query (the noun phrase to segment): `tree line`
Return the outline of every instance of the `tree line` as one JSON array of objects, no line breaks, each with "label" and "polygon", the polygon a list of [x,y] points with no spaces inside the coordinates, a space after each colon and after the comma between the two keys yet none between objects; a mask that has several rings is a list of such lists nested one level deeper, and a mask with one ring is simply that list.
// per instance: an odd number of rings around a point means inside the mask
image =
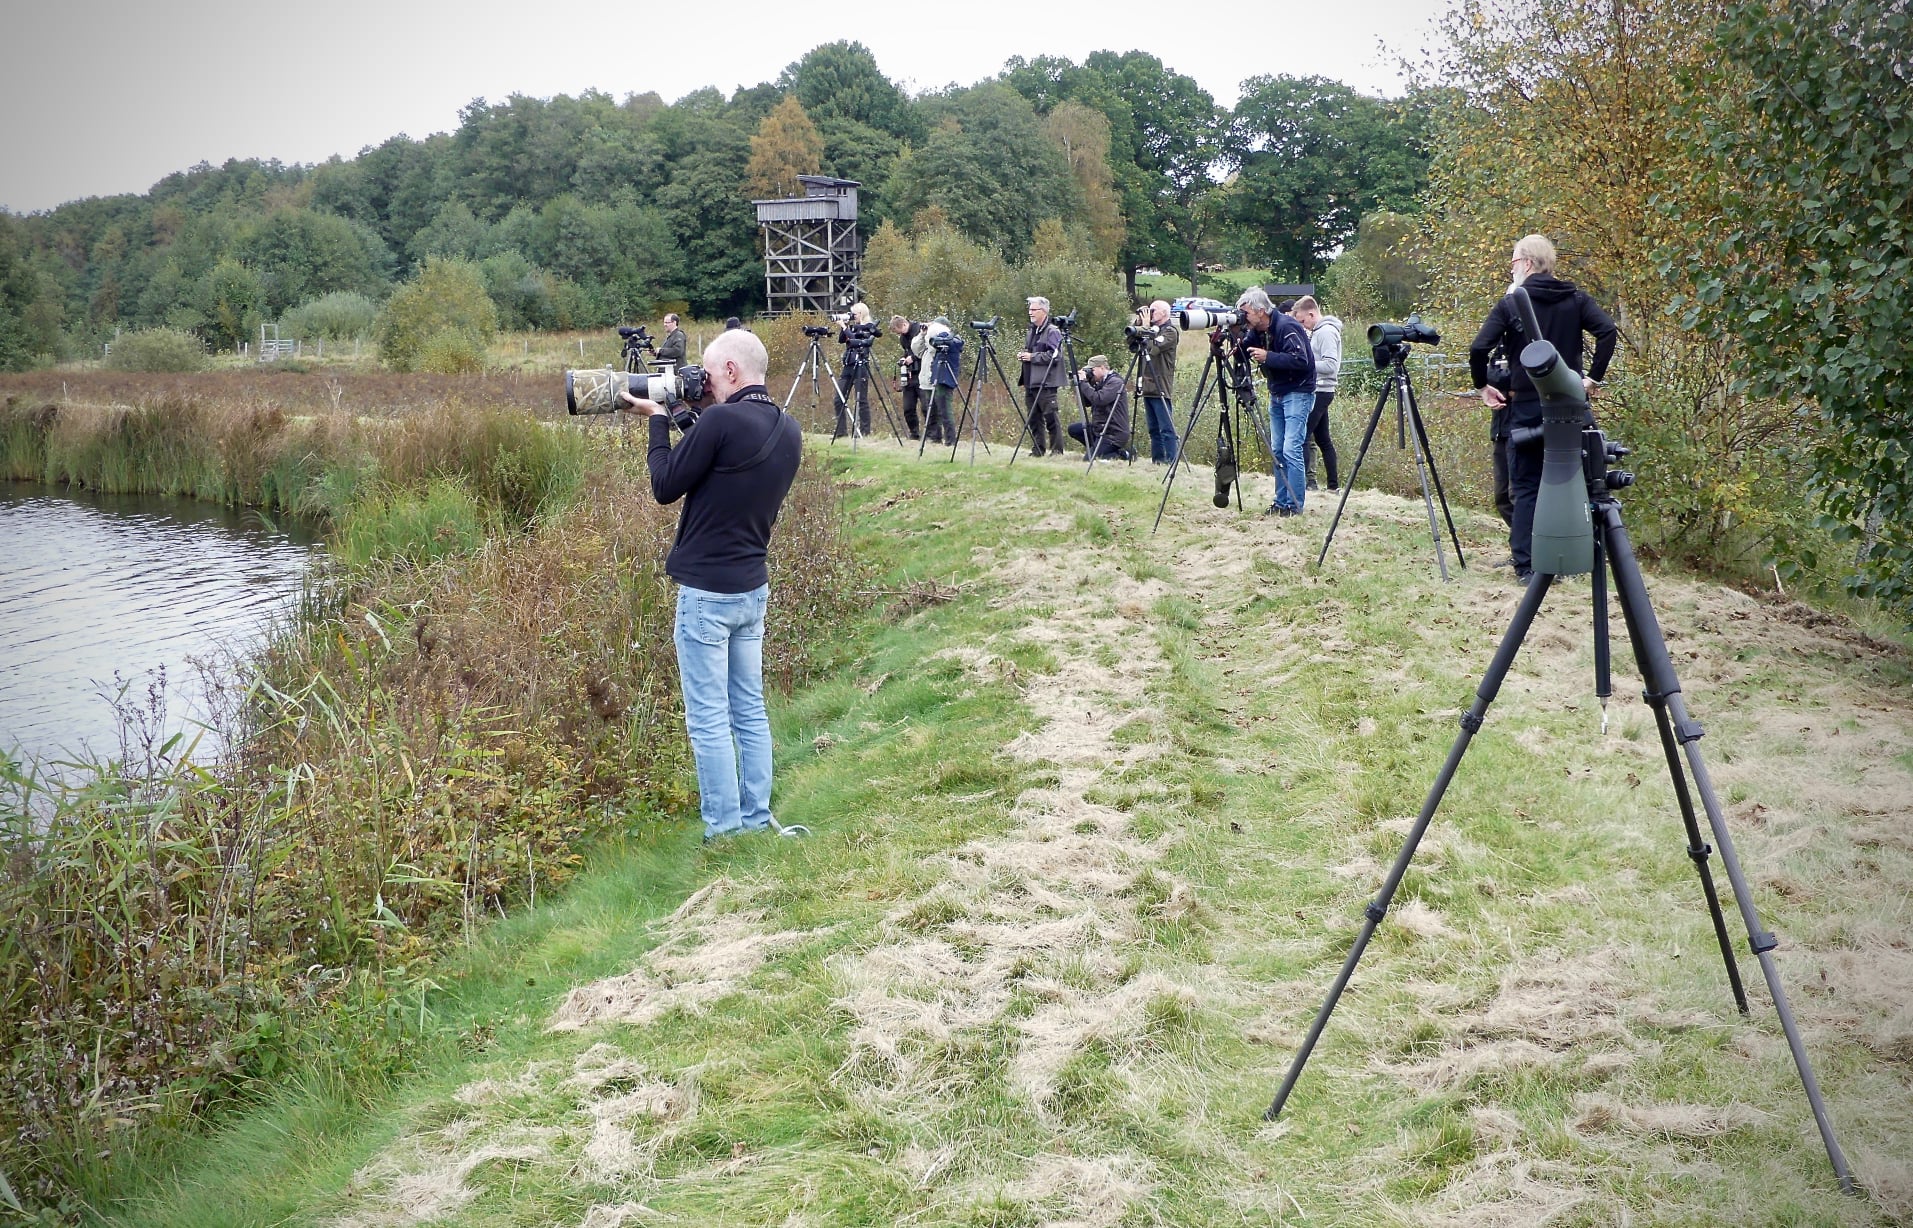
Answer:
[{"label": "tree line", "polygon": [[814,48],[772,81],[724,95],[708,87],[667,104],[654,93],[472,101],[453,131],[416,139],[401,134],[349,158],[309,166],[239,160],[170,174],[145,194],[79,200],[42,214],[0,217],[0,369],[89,353],[120,330],[168,325],[228,349],[267,322],[329,299],[299,322],[347,328],[435,257],[476,265],[505,328],[576,328],[616,323],[679,302],[700,316],[746,315],[762,304],[763,274],[751,197],[795,190],[794,173],[822,173],[860,181],[867,233],[887,219],[906,226],[926,210],[1014,264],[1029,260],[1041,223],[1055,218],[1133,291],[1135,269],[1152,266],[1196,274],[1198,259],[1269,265],[1279,276],[1314,277],[1371,207],[1411,208],[1426,179],[1427,106],[1373,99],[1331,80],[1256,78],[1234,111],[1147,52],[1096,52],[1083,61],[1013,58],[995,79],[911,95],[885,76],[862,44],[841,41]]}]

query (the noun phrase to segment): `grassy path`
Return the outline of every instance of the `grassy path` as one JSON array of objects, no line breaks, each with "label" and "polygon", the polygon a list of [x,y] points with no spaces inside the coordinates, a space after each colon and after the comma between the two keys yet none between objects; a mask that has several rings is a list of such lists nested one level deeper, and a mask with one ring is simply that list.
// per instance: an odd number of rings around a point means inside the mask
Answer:
[{"label": "grassy path", "polygon": [[839,458],[858,535],[897,598],[847,670],[779,709],[779,817],[816,835],[696,848],[683,829],[606,852],[565,898],[500,926],[442,984],[432,1009],[465,1030],[465,1054],[408,1084],[396,1103],[357,1106],[321,1080],[305,1079],[123,1202],[123,1223],[349,1225],[928,1224],[1889,1224],[1913,1215],[1913,670],[1906,656],[1793,608],[1682,580],[1649,578],[1740,847],[1844,1143],[1871,1196],[1838,1194],[1752,960],[1743,957],[1755,1019],[1734,1015],[1648,713],[1623,675],[1606,736],[1593,695],[1585,584],[1562,585],[1543,613],[1282,1122],[1260,1117],[1433,776],[1515,601],[1490,520],[1463,517],[1471,569],[1439,582],[1420,504],[1358,494],[1323,571],[1309,569],[1332,508],[1283,522],[1212,509],[1205,474],[1186,475],[1158,535],[1154,474],[1033,461],[949,466],[878,444]]}]

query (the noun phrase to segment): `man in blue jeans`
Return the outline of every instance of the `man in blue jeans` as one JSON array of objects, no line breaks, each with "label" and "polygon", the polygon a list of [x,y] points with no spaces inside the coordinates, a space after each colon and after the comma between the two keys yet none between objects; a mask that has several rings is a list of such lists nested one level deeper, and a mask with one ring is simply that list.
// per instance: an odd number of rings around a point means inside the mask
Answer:
[{"label": "man in blue jeans", "polygon": [[1314,406],[1315,361],[1307,330],[1293,318],[1277,310],[1265,291],[1256,287],[1241,294],[1237,306],[1250,324],[1246,342],[1249,357],[1263,370],[1270,390],[1271,443],[1276,453],[1274,500],[1267,514],[1282,516],[1296,515],[1303,511],[1306,480],[1304,449],[1309,418]]},{"label": "man in blue jeans", "polygon": [[654,496],[662,506],[685,499],[676,538],[665,567],[679,585],[675,639],[688,734],[695,760],[705,841],[771,826],[772,740],[763,695],[762,648],[768,593],[767,548],[778,513],[794,479],[801,456],[801,430],[766,391],[767,355],[763,343],[746,329],[721,332],[704,350],[708,406],[674,449],[671,442],[671,418],[663,405],[623,394],[631,411],[650,416],[648,463]]}]

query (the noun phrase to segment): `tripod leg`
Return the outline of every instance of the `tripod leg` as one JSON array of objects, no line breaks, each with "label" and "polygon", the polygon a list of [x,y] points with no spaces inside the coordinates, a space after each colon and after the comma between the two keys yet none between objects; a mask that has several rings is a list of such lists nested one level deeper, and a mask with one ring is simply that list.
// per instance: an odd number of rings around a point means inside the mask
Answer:
[{"label": "tripod leg", "polygon": [[[1616,502],[1610,498],[1595,503],[1617,592],[1648,692],[1659,696],[1666,712],[1661,717],[1664,746],[1669,738],[1683,747],[1695,789],[1699,793],[1722,865],[1726,872],[1753,951],[1758,960],[1829,1159],[1844,1192],[1854,1193],[1852,1178],[1834,1132],[1772,954],[1778,940],[1762,926],[1698,744],[1704,730],[1688,716],[1672,663]],[[1698,829],[1689,837],[1698,845]]]},{"label": "tripod leg", "polygon": [[[1152,534],[1158,530],[1166,508],[1166,504],[1183,460],[1184,449],[1178,448],[1176,455],[1172,459],[1163,480],[1164,488]],[[1192,405],[1182,438],[1186,440],[1192,436],[1194,426],[1206,402],[1206,396],[1202,390],[1203,382],[1199,380],[1199,393]],[[1220,379],[1214,387],[1220,387]],[[1225,401],[1223,412],[1227,412]],[[1205,377],[1208,370],[1205,365]]]},{"label": "tripod leg", "polygon": [[867,387],[874,387],[878,395],[878,400],[899,447],[904,446],[903,438],[899,429],[897,418],[893,415],[882,380],[872,378],[867,370],[863,373],[862,380]]},{"label": "tripod leg", "polygon": [[1427,464],[1432,466],[1432,458],[1426,455],[1425,440],[1418,414],[1414,413],[1409,393],[1410,384],[1404,367],[1402,379],[1398,384],[1398,419],[1404,425],[1413,416],[1415,426],[1413,454],[1432,538],[1437,555],[1438,569],[1444,582],[1450,579],[1445,560],[1445,553],[1430,491]]},{"label": "tripod leg", "polygon": [[1460,719],[1461,729],[1378,896],[1366,908],[1363,928],[1321,1007],[1281,1087],[1264,1117],[1274,1121],[1281,1111],[1349,980],[1407,871],[1412,858],[1452,778],[1508,672],[1553,579],[1538,571],[1532,578],[1468,711]]},{"label": "tripod leg", "polygon": [[[1407,393],[1410,416],[1433,482],[1436,499],[1440,504],[1456,554],[1458,565],[1465,570],[1466,566],[1456,528],[1429,442],[1424,421],[1419,413],[1418,404],[1412,382],[1407,382]],[[1408,376],[1404,370],[1405,382]]]},{"label": "tripod leg", "polygon": [[1389,398],[1390,388],[1385,386],[1366,427],[1354,464],[1342,483],[1342,495],[1317,560],[1317,566],[1321,566],[1327,554],[1362,465],[1377,429],[1380,418]]},{"label": "tripod leg", "polygon": [[[991,367],[1004,389],[1012,407],[1018,403],[1012,384],[1008,379],[992,346],[986,344],[979,354],[979,375],[983,358],[986,354]],[[1016,446],[1012,453],[1009,465],[1013,466],[1021,449],[1024,438],[1028,438],[1035,429],[1033,418],[1035,413],[1026,406],[1023,415],[1023,423]]]},{"label": "tripod leg", "polygon": [[[973,367],[969,385],[964,394],[962,413],[959,418],[957,430],[951,439],[951,464],[954,462],[966,424],[972,433],[971,463],[975,464],[975,441],[981,437],[980,419],[973,416],[972,404],[978,390],[982,375],[983,357],[980,347]],[[988,449],[985,443],[986,454]]]}]

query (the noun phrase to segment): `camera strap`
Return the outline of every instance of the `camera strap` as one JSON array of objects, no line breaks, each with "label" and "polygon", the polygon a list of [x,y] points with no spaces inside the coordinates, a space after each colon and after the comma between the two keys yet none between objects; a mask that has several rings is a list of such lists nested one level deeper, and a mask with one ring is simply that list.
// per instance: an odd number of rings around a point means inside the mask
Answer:
[{"label": "camera strap", "polygon": [[732,404],[750,401],[761,402],[772,406],[776,411],[777,417],[762,447],[749,459],[741,464],[726,466],[713,466],[713,473],[734,473],[746,471],[756,467],[767,460],[779,442],[786,424],[796,428],[795,420],[770,396],[759,394],[748,394]]}]

